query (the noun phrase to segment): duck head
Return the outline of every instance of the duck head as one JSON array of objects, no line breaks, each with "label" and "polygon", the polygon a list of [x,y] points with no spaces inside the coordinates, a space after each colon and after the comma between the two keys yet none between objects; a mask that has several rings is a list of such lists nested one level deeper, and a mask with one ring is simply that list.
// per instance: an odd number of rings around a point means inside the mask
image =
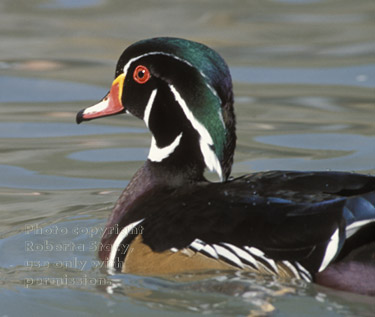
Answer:
[{"label": "duck head", "polygon": [[191,41],[175,38],[154,38],[137,42],[126,49],[121,56],[117,64],[115,75],[110,91],[102,101],[95,105],[82,110],[77,115],[77,123],[102,117],[123,113],[129,113],[143,120],[153,135],[148,160],[155,163],[178,165],[197,170],[202,174],[205,167],[217,173],[222,180],[226,180],[230,174],[236,140],[235,129],[235,119],[233,111],[233,103],[232,82],[228,67],[224,61],[216,52],[204,45]]}]

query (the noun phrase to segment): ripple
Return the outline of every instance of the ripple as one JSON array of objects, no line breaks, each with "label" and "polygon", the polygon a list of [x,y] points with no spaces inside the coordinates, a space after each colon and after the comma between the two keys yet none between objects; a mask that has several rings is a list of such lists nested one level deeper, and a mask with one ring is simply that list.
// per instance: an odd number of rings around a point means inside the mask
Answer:
[{"label": "ripple", "polygon": [[284,135],[262,136],[254,137],[255,141],[266,144],[271,145],[281,146],[294,148],[311,149],[347,151],[365,151],[370,150],[375,154],[373,147],[375,143],[375,137],[371,137],[359,135],[345,134],[337,134],[333,133],[327,134],[292,134]]},{"label": "ripple", "polygon": [[281,170],[339,170],[343,171],[366,170],[374,169],[375,155],[374,147],[375,141],[375,137],[370,137],[358,135],[344,134],[304,134],[302,135],[293,134],[289,135],[260,136],[253,139],[258,142],[265,144],[282,147],[295,148],[313,150],[322,150],[343,151],[342,156],[321,159],[301,158],[278,158],[264,159],[241,162],[236,164],[236,172],[239,171],[252,169],[257,171],[264,170],[272,170],[276,169]]},{"label": "ripple", "polygon": [[40,7],[43,9],[72,9],[87,8],[97,6],[102,4],[104,0],[79,0],[81,1],[73,0],[51,0],[46,3],[41,4]]},{"label": "ripple", "polygon": [[232,67],[231,70],[232,76],[234,81],[239,82],[262,84],[297,84],[320,85],[356,86],[365,87],[375,87],[375,65],[361,65],[359,66],[354,66],[335,68],[275,68],[253,67]]},{"label": "ripple", "polygon": [[65,102],[78,101],[84,101],[93,100],[93,96],[103,96],[109,91],[102,87],[94,85],[85,84],[74,82],[63,81],[50,79],[31,78],[4,76],[0,76],[0,103],[12,103],[16,102],[29,103]]},{"label": "ripple", "polygon": [[148,131],[146,129],[110,126],[90,124],[91,125],[82,125],[78,126],[77,124],[69,123],[48,123],[42,122],[38,123],[24,122],[0,122],[0,138],[36,138],[59,137],[86,135],[99,135],[108,134],[131,133],[144,133]]},{"label": "ripple", "polygon": [[61,190],[84,189],[111,188],[123,188],[127,185],[128,181],[112,180],[89,178],[82,178],[48,175],[41,175],[34,171],[28,170],[24,168],[8,165],[0,165],[0,187],[11,188],[41,190]]},{"label": "ripple", "polygon": [[73,153],[67,157],[71,159],[89,162],[118,162],[145,161],[147,157],[149,150],[148,148],[106,148],[108,149],[90,150],[82,151]]}]

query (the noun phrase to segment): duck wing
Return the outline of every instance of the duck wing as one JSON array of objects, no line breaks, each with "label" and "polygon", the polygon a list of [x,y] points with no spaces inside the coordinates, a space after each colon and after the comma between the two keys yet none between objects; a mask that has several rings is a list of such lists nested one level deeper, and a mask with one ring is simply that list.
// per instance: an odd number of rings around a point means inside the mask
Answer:
[{"label": "duck wing", "polygon": [[[175,188],[160,186],[154,188],[138,198],[119,224],[121,228],[137,222],[137,226],[142,226],[142,243],[146,245],[154,252],[160,253],[170,250],[174,252],[187,249],[221,261],[225,261],[238,268],[251,264],[252,258],[275,271],[275,261],[284,261],[304,272],[305,276],[324,270],[342,252],[346,239],[357,235],[365,227],[375,223],[375,178],[358,174],[331,172],[296,172],[274,171],[248,175],[223,183],[202,183]],[[123,242],[130,244],[135,235],[128,235]]]}]

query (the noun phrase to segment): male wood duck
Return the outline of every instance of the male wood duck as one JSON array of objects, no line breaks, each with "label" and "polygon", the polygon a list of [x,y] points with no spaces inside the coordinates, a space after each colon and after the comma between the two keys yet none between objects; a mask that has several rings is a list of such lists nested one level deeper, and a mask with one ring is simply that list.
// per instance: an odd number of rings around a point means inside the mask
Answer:
[{"label": "male wood duck", "polygon": [[[178,38],[152,38],[135,43],[124,51],[117,64],[114,81],[107,96],[97,104],[77,113],[77,122],[123,113],[129,113],[143,120],[152,134],[151,145],[147,161],[136,173],[119,198],[108,221],[102,240],[104,247],[99,254],[110,270],[143,275],[159,275],[222,270],[242,270],[291,278],[298,278],[343,290],[375,295],[375,177],[343,172],[318,172],[272,171],[255,173],[232,179],[230,175],[236,141],[231,75],[225,61],[213,50],[202,44]],[[205,168],[217,173],[222,182],[208,182],[204,176]]]}]

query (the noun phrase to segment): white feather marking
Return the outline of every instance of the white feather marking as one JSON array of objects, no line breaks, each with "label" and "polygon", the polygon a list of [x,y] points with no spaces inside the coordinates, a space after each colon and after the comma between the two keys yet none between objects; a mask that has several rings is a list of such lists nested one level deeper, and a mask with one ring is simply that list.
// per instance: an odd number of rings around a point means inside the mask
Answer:
[{"label": "white feather marking", "polygon": [[[219,97],[217,92],[216,91],[211,85],[206,82],[206,85],[215,97],[220,100],[220,97]],[[207,80],[208,79],[206,75],[202,72],[200,70],[201,75]]]},{"label": "white feather marking", "polygon": [[211,246],[207,244],[200,250],[205,252],[207,253],[212,257],[216,259],[218,259],[219,258],[217,253],[216,253],[215,249]]},{"label": "white feather marking", "polygon": [[224,243],[222,244],[233,250],[233,252],[235,252],[237,256],[243,259],[252,264],[256,267],[258,268],[258,262],[247,252],[238,247],[228,243]]},{"label": "white feather marking", "polygon": [[179,144],[183,133],[181,132],[170,145],[160,148],[157,146],[156,141],[154,137],[152,137],[150,150],[149,152],[148,159],[151,161],[156,162],[160,162],[164,159],[170,156],[171,152],[172,154]]},{"label": "white feather marking", "polygon": [[173,247],[173,248],[170,249],[170,251],[174,253],[178,252],[178,249]]},{"label": "white feather marking", "polygon": [[[152,51],[154,52],[149,52],[135,57],[129,60],[123,69],[123,72],[126,76],[131,64],[136,61],[144,57],[154,55],[162,55],[167,56],[184,63],[188,65],[193,68],[195,68],[194,65],[190,63],[190,62],[175,55],[168,53],[160,51]],[[219,99],[220,99],[217,92],[210,84],[206,82],[206,85],[210,90],[213,94],[215,96]],[[199,69],[196,68],[198,70],[202,77],[203,77],[207,80],[208,79],[206,75]],[[221,115],[221,110],[220,113]]]},{"label": "white feather marking", "polygon": [[266,262],[273,268],[276,273],[280,272],[279,271],[276,264],[274,260],[267,258],[262,251],[254,247],[245,247],[248,251],[256,256],[260,257],[261,258]]},{"label": "white feather marking", "polygon": [[153,104],[155,97],[156,97],[157,89],[154,89],[151,93],[150,97],[144,111],[144,115],[143,119],[147,127],[149,127],[149,119]]},{"label": "white feather marking", "polygon": [[108,261],[108,269],[110,273],[114,272],[115,259],[117,252],[118,249],[122,242],[128,235],[132,230],[135,227],[145,219],[142,219],[138,221],[130,224],[122,229],[116,238],[111,248],[110,255]]},{"label": "white feather marking", "polygon": [[357,231],[367,224],[373,222],[375,222],[375,219],[369,219],[365,220],[357,221],[346,227],[346,238],[348,238],[355,234]]},{"label": "white feather marking", "polygon": [[206,244],[202,241],[200,239],[196,239],[188,246],[194,249],[195,251],[199,252]]},{"label": "white feather marking", "polygon": [[283,264],[289,268],[292,273],[293,273],[295,277],[300,279],[301,277],[299,273],[296,268],[295,268],[293,264],[292,264],[288,261],[284,261],[286,260],[282,261]]},{"label": "white feather marking", "polygon": [[336,255],[339,245],[339,229],[336,229],[336,230],[331,237],[327,247],[326,250],[325,254],[320,267],[318,271],[319,272],[323,271],[330,263],[332,260]]},{"label": "white feather marking", "polygon": [[149,52],[135,57],[129,60],[127,64],[124,66],[123,71],[126,76],[128,69],[129,69],[131,64],[135,61],[147,56],[154,55],[163,55],[168,56],[185,63],[192,67],[194,66],[189,62],[176,56],[175,55],[159,51],[155,51],[153,52]]},{"label": "white feather marking", "polygon": [[309,271],[306,270],[299,262],[295,262],[296,265],[298,269],[302,273],[301,276],[302,276],[304,280],[309,281],[309,282],[312,281],[312,277]]},{"label": "white feather marking", "polygon": [[[186,105],[186,104],[179,94],[172,85],[170,85],[171,89],[174,94],[176,99],[182,107],[185,114],[190,121],[201,137],[200,141],[200,145],[201,151],[203,155],[205,163],[207,167],[210,171],[215,171],[219,176],[221,180],[223,180],[222,169],[219,161],[215,153],[211,148],[210,145],[213,146],[213,141],[206,128],[199,122],[196,119]],[[130,59],[124,67],[123,70],[125,77],[132,63],[144,57],[152,55],[165,55],[185,63],[191,67],[195,67],[191,63],[172,54],[167,53],[159,51],[155,51],[153,52],[149,52]],[[207,86],[216,97],[219,98],[217,93],[215,89],[210,85],[206,83]],[[221,109],[220,112],[220,118],[223,125],[225,127],[224,121],[222,119]],[[205,74],[198,70],[203,77],[206,78]],[[148,125],[148,118],[146,123]],[[180,103],[182,100],[183,104]]]},{"label": "white feather marking", "polygon": [[225,130],[226,128],[225,123],[223,118],[222,111],[220,108],[218,111],[218,116],[224,128]]},{"label": "white feather marking", "polygon": [[270,267],[271,265],[272,267],[275,271],[278,275],[279,274],[279,270],[274,260],[272,259],[268,259],[270,258],[263,257],[264,260],[268,262],[266,263],[269,263]]},{"label": "white feather marking", "polygon": [[264,252],[263,252],[260,250],[254,247],[249,247],[245,246],[246,249],[250,252],[254,254],[255,256],[262,257],[264,256]]},{"label": "white feather marking", "polygon": [[213,141],[208,131],[195,117],[192,112],[188,107],[186,103],[179,93],[173,85],[169,85],[170,88],[174,96],[176,101],[178,102],[187,118],[191,123],[193,127],[198,133],[200,136],[200,146],[202,154],[204,158],[205,163],[207,167],[210,171],[215,171],[219,176],[222,180],[222,171],[220,163],[216,154],[212,149],[211,146],[213,146]]},{"label": "white feather marking", "polygon": [[214,244],[213,246],[214,248],[218,254],[218,255],[223,257],[236,264],[238,267],[243,268],[244,268],[244,266],[240,259],[233,253],[221,246]]}]

